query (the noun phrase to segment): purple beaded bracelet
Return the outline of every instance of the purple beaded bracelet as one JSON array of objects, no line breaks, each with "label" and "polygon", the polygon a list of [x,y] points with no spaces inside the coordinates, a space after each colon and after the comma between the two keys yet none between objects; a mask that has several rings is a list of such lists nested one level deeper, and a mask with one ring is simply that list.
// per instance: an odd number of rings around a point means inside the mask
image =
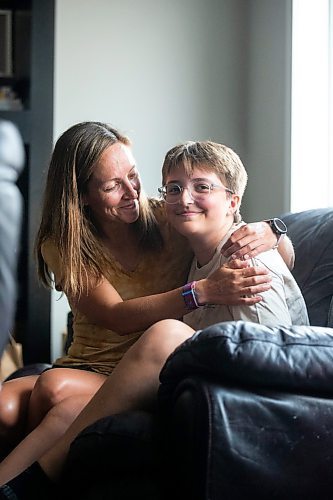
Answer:
[{"label": "purple beaded bracelet", "polygon": [[189,310],[194,310],[198,308],[199,306],[195,293],[195,287],[196,281],[195,281],[188,283],[183,287],[182,294],[185,304],[186,308]]}]

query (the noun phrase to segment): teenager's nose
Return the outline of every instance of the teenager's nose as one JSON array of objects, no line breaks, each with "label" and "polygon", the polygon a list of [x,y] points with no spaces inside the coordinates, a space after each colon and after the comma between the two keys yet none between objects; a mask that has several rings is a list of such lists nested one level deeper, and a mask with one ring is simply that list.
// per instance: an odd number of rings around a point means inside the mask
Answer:
[{"label": "teenager's nose", "polygon": [[186,204],[193,203],[194,201],[189,188],[188,187],[184,187],[181,193],[180,198],[180,202],[181,202],[186,205]]}]

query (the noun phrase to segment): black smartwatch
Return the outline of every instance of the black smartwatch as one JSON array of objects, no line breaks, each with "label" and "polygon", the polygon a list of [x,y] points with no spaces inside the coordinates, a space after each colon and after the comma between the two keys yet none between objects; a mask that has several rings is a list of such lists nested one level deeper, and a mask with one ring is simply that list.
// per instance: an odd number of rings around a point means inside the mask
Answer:
[{"label": "black smartwatch", "polygon": [[264,222],[268,223],[272,229],[273,233],[277,235],[277,240],[276,245],[272,248],[277,248],[281,239],[287,232],[287,227],[286,225],[281,219],[277,218],[271,218],[273,219],[264,220]]}]

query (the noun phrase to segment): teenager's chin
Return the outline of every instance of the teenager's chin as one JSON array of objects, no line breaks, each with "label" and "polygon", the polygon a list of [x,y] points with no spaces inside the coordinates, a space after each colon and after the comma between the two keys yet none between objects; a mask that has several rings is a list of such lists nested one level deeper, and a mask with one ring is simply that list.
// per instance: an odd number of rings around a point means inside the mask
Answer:
[{"label": "teenager's chin", "polygon": [[187,238],[198,232],[196,228],[191,228],[182,226],[178,227],[175,226],[176,231],[180,233],[180,234],[186,238]]}]

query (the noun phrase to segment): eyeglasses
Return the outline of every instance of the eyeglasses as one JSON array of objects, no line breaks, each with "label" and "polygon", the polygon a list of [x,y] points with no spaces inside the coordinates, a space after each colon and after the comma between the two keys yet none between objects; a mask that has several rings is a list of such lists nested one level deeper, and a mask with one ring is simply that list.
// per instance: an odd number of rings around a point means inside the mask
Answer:
[{"label": "eyeglasses", "polygon": [[169,204],[174,204],[178,203],[182,194],[185,189],[187,189],[189,194],[193,201],[198,201],[206,199],[210,195],[213,190],[224,190],[229,193],[233,194],[233,191],[221,185],[211,184],[204,182],[195,180],[189,182],[188,186],[183,187],[175,183],[170,183],[159,188],[158,190],[163,199]]}]

